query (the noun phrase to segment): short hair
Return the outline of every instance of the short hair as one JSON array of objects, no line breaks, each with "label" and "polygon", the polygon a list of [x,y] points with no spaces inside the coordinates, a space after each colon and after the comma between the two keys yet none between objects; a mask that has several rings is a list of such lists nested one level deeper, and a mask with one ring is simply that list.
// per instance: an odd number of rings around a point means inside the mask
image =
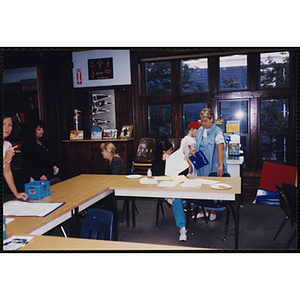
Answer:
[{"label": "short hair", "polygon": [[200,119],[204,117],[206,117],[210,119],[214,118],[214,116],[210,108],[204,108],[199,114]]},{"label": "short hair", "polygon": [[100,145],[102,151],[104,150],[108,152],[113,156],[120,156],[117,154],[117,150],[116,147],[113,143],[109,142],[105,142]]}]

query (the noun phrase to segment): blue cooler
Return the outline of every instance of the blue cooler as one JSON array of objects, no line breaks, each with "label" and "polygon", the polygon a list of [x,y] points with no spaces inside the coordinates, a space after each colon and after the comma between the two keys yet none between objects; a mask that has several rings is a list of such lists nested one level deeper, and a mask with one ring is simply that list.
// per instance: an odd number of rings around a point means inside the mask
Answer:
[{"label": "blue cooler", "polygon": [[24,185],[25,189],[25,193],[28,195],[28,199],[35,199],[39,200],[45,197],[50,195],[50,181],[34,181]]}]

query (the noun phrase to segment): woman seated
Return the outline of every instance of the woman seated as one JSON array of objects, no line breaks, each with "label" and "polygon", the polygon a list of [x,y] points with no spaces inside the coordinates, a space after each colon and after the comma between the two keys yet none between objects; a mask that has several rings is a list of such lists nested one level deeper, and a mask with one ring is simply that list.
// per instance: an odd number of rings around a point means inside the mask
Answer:
[{"label": "woman seated", "polygon": [[16,187],[11,169],[11,163],[12,159],[15,154],[15,150],[12,147],[12,145],[7,139],[14,134],[14,130],[16,127],[17,123],[13,117],[9,115],[5,115],[3,118],[3,175],[9,188],[16,198],[23,200],[27,200],[28,196],[26,193],[22,193],[24,192],[19,193]]},{"label": "woman seated", "polygon": [[106,142],[101,144],[101,153],[104,159],[105,159],[106,167],[106,174],[121,175],[126,175],[126,168],[124,163],[120,157],[116,152],[116,148],[114,144],[110,142]]},{"label": "woman seated", "polygon": [[[161,176],[165,175],[165,166],[167,157],[172,154],[173,148],[172,144],[168,141],[162,141],[156,148],[155,158],[152,162],[152,174],[155,176]],[[177,226],[180,230],[179,237],[179,241],[187,241],[187,231],[185,226],[186,224],[186,220],[183,205],[182,199],[176,198],[177,199],[167,198],[166,201],[171,204],[172,204],[175,221]],[[188,173],[188,169],[183,172],[184,176]]]},{"label": "woman seated", "polygon": [[23,180],[27,181],[25,182],[38,180],[43,181],[50,181],[50,184],[58,183],[61,180],[53,174],[57,174],[59,169],[53,162],[53,158],[48,148],[44,135],[45,123],[41,120],[36,120],[31,123],[28,131],[27,136],[21,147],[22,163],[22,170],[26,178]]}]

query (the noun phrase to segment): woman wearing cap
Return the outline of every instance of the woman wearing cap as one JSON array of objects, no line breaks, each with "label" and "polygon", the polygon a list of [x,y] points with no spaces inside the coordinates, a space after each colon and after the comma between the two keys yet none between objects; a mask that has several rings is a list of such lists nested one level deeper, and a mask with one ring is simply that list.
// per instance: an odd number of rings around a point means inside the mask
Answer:
[{"label": "woman wearing cap", "polygon": [[[196,142],[195,138],[197,133],[198,128],[200,127],[200,123],[195,121],[193,122],[191,122],[188,127],[189,129],[189,131],[187,135],[182,139],[181,143],[180,148],[185,156],[188,157],[194,152],[195,152],[196,146]],[[193,165],[187,160],[189,164],[189,172],[187,176],[197,176],[197,172],[194,169]]]},{"label": "woman wearing cap", "polygon": [[[224,137],[221,129],[213,123],[214,119],[214,115],[209,108],[205,108],[200,112],[199,116],[201,120],[202,127],[197,131],[196,138],[196,151],[201,150],[204,154],[210,163],[197,170],[198,176],[208,176],[212,172],[217,172],[217,176],[220,177],[227,172],[227,168],[224,150]],[[211,211],[209,219],[212,221],[216,219],[216,215],[215,211]],[[204,217],[203,212],[200,212],[197,216],[197,218]]]}]

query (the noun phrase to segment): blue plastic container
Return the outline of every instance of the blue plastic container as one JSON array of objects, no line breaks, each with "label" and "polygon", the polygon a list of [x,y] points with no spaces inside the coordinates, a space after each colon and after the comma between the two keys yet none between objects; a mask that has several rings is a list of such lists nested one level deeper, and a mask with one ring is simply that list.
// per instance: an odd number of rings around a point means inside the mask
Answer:
[{"label": "blue plastic container", "polygon": [[50,195],[50,181],[34,181],[24,185],[25,189],[25,193],[28,195],[28,199],[35,199],[39,200],[45,197]]},{"label": "blue plastic container", "polygon": [[6,220],[3,216],[3,240],[7,239],[6,230]]}]

